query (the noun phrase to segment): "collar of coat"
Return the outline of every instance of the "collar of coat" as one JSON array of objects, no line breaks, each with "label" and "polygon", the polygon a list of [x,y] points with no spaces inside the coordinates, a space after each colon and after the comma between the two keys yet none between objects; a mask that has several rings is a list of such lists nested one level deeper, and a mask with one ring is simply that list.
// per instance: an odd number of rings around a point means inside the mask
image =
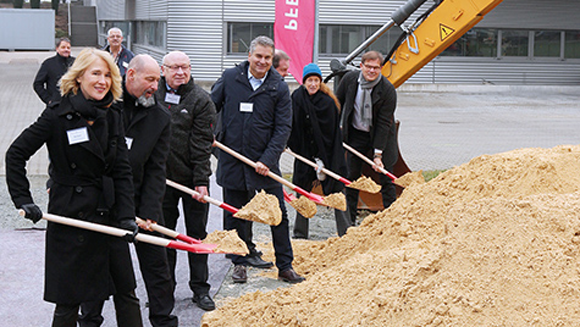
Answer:
[{"label": "collar of coat", "polygon": [[[262,88],[263,85],[271,83],[273,81],[277,83],[282,80],[281,76],[273,66],[271,66],[264,81],[260,87],[258,89]],[[249,86],[251,87],[248,77],[249,61],[248,62],[247,60],[239,64],[236,64],[235,68],[237,69],[239,74],[238,76],[242,76],[246,81]]]},{"label": "collar of coat", "polygon": [[[188,93],[192,90],[193,90],[195,85],[193,76],[190,76],[190,80],[185,84],[181,84],[178,88],[176,94],[182,96]],[[162,76],[159,83],[160,86],[159,89],[163,90],[163,94],[167,93],[168,92],[167,87],[168,86],[166,80],[164,76]]]}]

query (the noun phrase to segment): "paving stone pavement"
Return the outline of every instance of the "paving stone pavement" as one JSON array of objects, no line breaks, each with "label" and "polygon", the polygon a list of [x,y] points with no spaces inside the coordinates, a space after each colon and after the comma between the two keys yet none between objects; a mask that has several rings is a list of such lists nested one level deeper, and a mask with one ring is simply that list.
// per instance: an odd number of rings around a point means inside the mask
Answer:
[{"label": "paving stone pavement", "polygon": [[[580,136],[580,86],[559,87],[478,85],[403,85],[398,91],[398,103],[396,118],[400,121],[399,144],[402,155],[412,170],[446,169],[462,164],[479,155],[497,153],[525,147],[551,147],[563,144],[578,144]],[[42,222],[34,226],[18,216],[9,199],[4,178],[5,168],[3,159],[0,164],[0,215],[0,320],[4,326],[50,326],[53,305],[42,300],[44,264],[44,226]],[[0,152],[2,156],[14,138],[40,114],[44,107],[32,90],[32,82],[41,62],[55,52],[0,52]],[[264,277],[261,270],[250,269],[249,283],[240,285],[231,283],[231,264],[221,255],[210,255],[210,275],[211,293],[220,304],[225,299],[257,290],[267,290],[286,285],[270,277]],[[191,294],[187,285],[187,258],[185,253],[178,253],[177,282],[175,314],[179,316],[181,326],[198,326],[203,312],[191,302]],[[46,180],[47,152],[44,148],[31,158],[27,167],[35,202],[45,206],[47,201],[43,186]],[[323,239],[336,235],[332,213],[323,209],[311,222],[311,239]],[[208,232],[221,229],[222,210],[211,205]],[[147,317],[146,296],[140,274],[136,269],[138,284],[137,294],[141,299],[145,326],[150,326]],[[255,239],[259,242],[270,242],[270,235],[268,226],[255,224]],[[114,311],[108,300],[104,310],[105,327],[115,326]],[[291,172],[292,160],[283,155],[282,165],[284,172]],[[211,191],[214,198],[221,198],[221,190],[212,179]],[[291,227],[295,211],[288,205]],[[78,54],[81,48],[73,48],[73,55]],[[181,222],[179,231],[184,232]]]}]

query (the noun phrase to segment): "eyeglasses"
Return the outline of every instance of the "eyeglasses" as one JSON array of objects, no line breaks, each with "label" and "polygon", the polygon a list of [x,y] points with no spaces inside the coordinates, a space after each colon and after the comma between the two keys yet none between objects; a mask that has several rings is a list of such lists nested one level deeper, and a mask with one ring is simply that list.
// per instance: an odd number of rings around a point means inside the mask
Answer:
[{"label": "eyeglasses", "polygon": [[179,71],[179,69],[186,71],[190,69],[192,67],[189,65],[175,65],[171,66],[167,65],[162,65],[168,68],[169,70],[174,71]]},{"label": "eyeglasses", "polygon": [[372,66],[365,64],[362,65],[367,69],[371,71],[374,70],[381,70],[381,67],[379,66]]}]

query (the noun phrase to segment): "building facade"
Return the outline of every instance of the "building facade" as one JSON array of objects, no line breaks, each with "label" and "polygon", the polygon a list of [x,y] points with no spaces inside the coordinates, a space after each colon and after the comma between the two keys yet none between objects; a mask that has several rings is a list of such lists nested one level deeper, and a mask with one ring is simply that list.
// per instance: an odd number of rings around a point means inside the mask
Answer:
[{"label": "building facade", "polygon": [[[580,9],[580,2],[563,0],[504,0],[477,25],[413,76],[405,83],[430,83],[475,84],[488,83],[510,85],[580,85],[580,21],[576,17]],[[180,50],[188,53],[192,62],[192,75],[199,81],[215,82],[223,70],[247,58],[248,44],[256,35],[268,35],[272,37],[275,12],[275,0],[93,0],[89,2],[96,6],[99,25],[99,42],[104,46],[107,29],[116,25],[123,30],[129,47],[136,53],[147,53],[160,60],[167,51]],[[316,47],[318,62],[326,77],[330,72],[329,61],[336,58],[342,59],[387,21],[395,10],[406,2],[397,0],[371,0],[363,2],[352,0],[318,0],[318,41]],[[386,55],[402,30],[395,26],[370,47]],[[417,12],[423,13],[434,1],[428,0]],[[406,23],[410,25],[418,14],[414,14]]]}]

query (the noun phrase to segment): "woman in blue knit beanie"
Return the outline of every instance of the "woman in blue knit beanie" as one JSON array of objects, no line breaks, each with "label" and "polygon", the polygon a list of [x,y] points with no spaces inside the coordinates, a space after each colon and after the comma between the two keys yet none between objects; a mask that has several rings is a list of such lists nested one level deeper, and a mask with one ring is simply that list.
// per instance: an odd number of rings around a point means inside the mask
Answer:
[{"label": "woman in blue knit beanie", "polygon": [[[322,82],[322,73],[318,65],[311,63],[303,67],[303,85],[292,93],[293,120],[292,130],[287,146],[294,152],[316,162],[321,166],[325,167],[340,175],[346,175],[346,167],[344,151],[342,144],[342,137],[339,125],[340,119],[340,103],[328,86]],[[323,172],[318,172],[303,162],[295,160],[294,164],[293,183],[309,191],[316,185],[320,183],[325,194],[342,192],[345,186],[341,183],[332,178],[326,178]],[[297,212],[293,234],[294,238],[308,238],[309,221]],[[343,236],[350,225],[347,212],[334,209],[338,235]]]}]

